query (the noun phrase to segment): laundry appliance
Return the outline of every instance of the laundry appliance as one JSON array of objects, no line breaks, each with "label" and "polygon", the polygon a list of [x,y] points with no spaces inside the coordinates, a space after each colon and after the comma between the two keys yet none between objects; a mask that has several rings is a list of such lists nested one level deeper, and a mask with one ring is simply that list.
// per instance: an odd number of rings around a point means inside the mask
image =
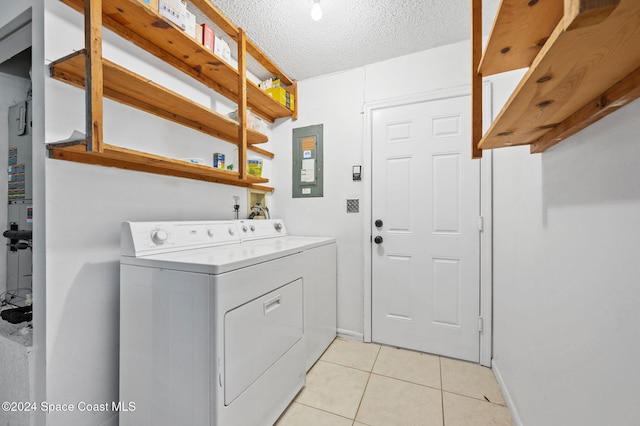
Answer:
[{"label": "laundry appliance", "polygon": [[[289,237],[282,221],[270,220],[247,224],[241,221],[158,222],[125,222],[121,232],[120,401],[124,403],[135,402],[135,410],[120,411],[120,425],[269,425],[274,423],[302,387],[310,360],[319,355],[335,336],[335,243],[333,239]],[[308,309],[309,297],[320,294],[319,287],[305,271],[313,271],[310,253],[322,247],[334,271],[329,283],[328,314],[319,315]],[[333,322],[326,324],[329,315]]]},{"label": "laundry appliance", "polygon": [[305,349],[305,366],[308,371],[335,338],[337,329],[337,267],[336,263],[337,253],[336,241],[334,237],[289,235],[281,220],[239,220],[238,227],[242,241],[253,245],[272,244],[299,248],[303,250],[303,274],[305,333],[304,337]]}]

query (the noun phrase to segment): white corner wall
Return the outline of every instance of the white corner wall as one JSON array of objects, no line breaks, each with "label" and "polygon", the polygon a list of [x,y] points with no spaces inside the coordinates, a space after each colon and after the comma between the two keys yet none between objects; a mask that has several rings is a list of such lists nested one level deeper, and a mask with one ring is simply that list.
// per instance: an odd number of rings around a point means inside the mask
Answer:
[{"label": "white corner wall", "polygon": [[640,422],[640,391],[638,387],[640,350],[640,210],[640,146],[638,142],[640,102],[636,101],[540,155],[530,155],[527,148],[511,148],[494,151],[494,364],[499,370],[520,423],[526,425],[631,425]]}]

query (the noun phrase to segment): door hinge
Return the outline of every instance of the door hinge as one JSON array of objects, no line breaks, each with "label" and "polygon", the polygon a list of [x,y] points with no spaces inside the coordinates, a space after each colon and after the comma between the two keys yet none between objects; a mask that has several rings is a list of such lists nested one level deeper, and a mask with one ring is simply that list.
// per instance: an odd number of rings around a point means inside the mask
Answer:
[{"label": "door hinge", "polygon": [[479,227],[479,231],[482,232],[484,231],[484,220],[483,216],[479,216],[478,227]]},{"label": "door hinge", "polygon": [[483,331],[483,317],[479,317],[478,322],[478,331],[481,332]]}]

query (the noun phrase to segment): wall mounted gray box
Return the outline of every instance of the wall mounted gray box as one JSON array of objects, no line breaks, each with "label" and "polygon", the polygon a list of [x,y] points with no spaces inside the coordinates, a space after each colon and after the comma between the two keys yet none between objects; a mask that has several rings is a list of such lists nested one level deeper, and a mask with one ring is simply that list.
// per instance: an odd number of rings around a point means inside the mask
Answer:
[{"label": "wall mounted gray box", "polygon": [[315,125],[293,129],[292,152],[292,198],[323,197],[323,124]]}]

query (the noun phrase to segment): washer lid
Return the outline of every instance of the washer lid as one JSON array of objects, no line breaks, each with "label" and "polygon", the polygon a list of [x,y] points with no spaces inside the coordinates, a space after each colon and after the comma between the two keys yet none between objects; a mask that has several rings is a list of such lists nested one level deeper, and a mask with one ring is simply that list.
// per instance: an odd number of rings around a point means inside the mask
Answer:
[{"label": "washer lid", "polygon": [[329,244],[335,243],[336,241],[335,237],[327,237],[309,236],[305,236],[289,235],[283,238],[290,241],[287,242],[292,245],[297,244],[305,249],[309,249]]},{"label": "washer lid", "polygon": [[125,264],[184,271],[212,274],[216,275],[289,256],[304,251],[304,246],[297,240],[290,240],[286,238],[270,238],[247,243],[235,244],[176,251],[135,257],[121,256],[121,263]]}]

